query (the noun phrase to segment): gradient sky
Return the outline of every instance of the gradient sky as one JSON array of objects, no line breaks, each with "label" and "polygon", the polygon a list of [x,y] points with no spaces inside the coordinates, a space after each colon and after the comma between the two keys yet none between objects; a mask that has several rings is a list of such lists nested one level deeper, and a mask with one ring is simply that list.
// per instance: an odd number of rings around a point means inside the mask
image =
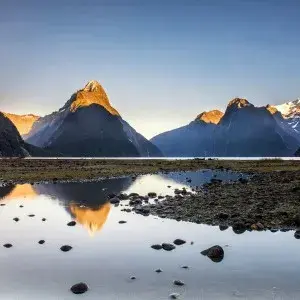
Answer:
[{"label": "gradient sky", "polygon": [[224,111],[229,100],[236,96],[245,97],[255,105],[276,104],[300,97],[300,0],[294,0],[171,0],[150,1],[136,0],[62,0],[58,1],[0,0],[0,110],[15,113],[31,113],[43,115],[61,108],[74,91],[83,87],[88,80],[97,79],[106,90],[112,104],[131,125],[148,138],[160,132],[186,124],[203,111],[216,108]]}]

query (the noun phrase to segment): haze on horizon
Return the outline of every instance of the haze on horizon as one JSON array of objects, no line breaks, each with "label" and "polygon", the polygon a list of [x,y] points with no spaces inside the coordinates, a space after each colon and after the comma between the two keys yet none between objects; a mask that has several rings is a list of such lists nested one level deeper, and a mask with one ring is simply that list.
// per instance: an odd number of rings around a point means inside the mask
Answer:
[{"label": "haze on horizon", "polygon": [[62,107],[72,93],[81,88],[90,80],[95,79],[105,88],[111,103],[130,124],[147,138],[159,133],[188,123],[204,110],[217,109],[224,110],[229,100],[235,97],[245,97],[255,105],[277,104],[295,99],[300,96],[299,86],[300,54],[299,17],[300,2],[296,0],[226,0],[147,1],[139,0],[86,0],[39,1],[33,0],[1,0],[0,5],[0,111],[22,114],[27,113],[45,115]]}]

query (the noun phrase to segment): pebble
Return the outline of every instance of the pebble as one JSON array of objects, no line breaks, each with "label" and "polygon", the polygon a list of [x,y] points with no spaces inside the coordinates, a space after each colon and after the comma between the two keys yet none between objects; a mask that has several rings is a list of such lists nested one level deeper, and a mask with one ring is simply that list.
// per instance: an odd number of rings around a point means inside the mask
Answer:
[{"label": "pebble", "polygon": [[20,220],[18,217],[13,218],[14,221],[17,222]]},{"label": "pebble", "polygon": [[43,244],[45,243],[45,240],[40,240],[38,243],[42,245]]},{"label": "pebble", "polygon": [[136,280],[136,277],[135,276],[131,276],[130,279],[132,280]]},{"label": "pebble", "polygon": [[30,215],[27,216],[29,217],[34,217],[35,215],[34,214],[30,214]]},{"label": "pebble", "polygon": [[7,204],[1,203],[0,206],[5,206]]},{"label": "pebble", "polygon": [[183,281],[179,280],[174,280],[173,283],[174,285],[181,286],[185,285]]},{"label": "pebble", "polygon": [[173,243],[176,245],[182,245],[186,243],[187,242],[181,239],[176,239],[176,241],[175,239]]},{"label": "pebble", "polygon": [[120,224],[124,224],[128,222],[126,221],[122,220],[118,222]]},{"label": "pebble", "polygon": [[184,269],[189,269],[189,266],[185,266],[187,265],[180,267]]},{"label": "pebble", "polygon": [[76,224],[76,222],[74,221],[69,221],[71,222],[67,223],[67,226],[75,226]]},{"label": "pebble", "polygon": [[22,208],[25,206],[21,205],[18,207]]},{"label": "pebble", "polygon": [[155,272],[158,273],[164,272],[160,269],[156,269]]},{"label": "pebble", "polygon": [[46,222],[46,218],[42,218],[43,223],[45,220]]},{"label": "pebble", "polygon": [[72,246],[67,245],[63,245],[60,249],[61,251],[66,252],[70,251],[72,248]]},{"label": "pebble", "polygon": [[2,245],[6,248],[11,248],[12,246],[12,244],[9,243]]},{"label": "pebble", "polygon": [[155,244],[151,246],[151,248],[157,250],[161,250],[162,248],[163,247],[159,244]]},{"label": "pebble", "polygon": [[75,294],[81,294],[85,293],[88,289],[88,288],[87,284],[86,284],[82,282],[77,284],[76,284],[72,286],[70,290]]},{"label": "pebble", "polygon": [[162,247],[165,251],[171,251],[175,249],[176,247],[172,244],[164,243],[163,242]]},{"label": "pebble", "polygon": [[181,294],[175,293],[173,293],[169,295],[169,298],[172,299],[178,299],[180,295]]}]

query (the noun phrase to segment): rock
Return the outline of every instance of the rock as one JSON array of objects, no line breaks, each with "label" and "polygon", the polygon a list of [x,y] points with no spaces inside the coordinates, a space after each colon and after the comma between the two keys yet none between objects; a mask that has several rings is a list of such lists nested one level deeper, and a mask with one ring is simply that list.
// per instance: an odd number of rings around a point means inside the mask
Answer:
[{"label": "rock", "polygon": [[82,282],[77,284],[76,284],[72,286],[70,290],[75,294],[82,294],[88,291],[88,287],[87,284],[86,284]]},{"label": "rock", "polygon": [[257,222],[256,225],[259,231],[260,230],[264,230],[264,228],[265,228],[263,224],[259,222]]},{"label": "rock", "polygon": [[130,279],[132,280],[136,280],[136,277],[135,276],[131,276]]},{"label": "rock", "polygon": [[46,218],[42,218],[43,223],[45,220],[46,222]]},{"label": "rock", "polygon": [[296,231],[294,234],[294,236],[296,239],[300,239],[300,230]]},{"label": "rock", "polygon": [[120,199],[116,197],[112,198],[110,200],[111,205],[112,204],[119,204],[120,203]]},{"label": "rock", "polygon": [[178,299],[180,296],[181,295],[177,293],[173,293],[169,295],[169,298],[172,299]]},{"label": "rock", "polygon": [[13,245],[9,243],[7,243],[2,246],[6,248],[11,248]]},{"label": "rock", "polygon": [[173,283],[174,285],[181,286],[185,285],[183,281],[179,280],[174,280]]},{"label": "rock", "polygon": [[225,219],[223,220],[228,219],[229,215],[227,213],[221,212],[218,214],[218,218],[221,219]]},{"label": "rock", "polygon": [[45,240],[41,240],[37,243],[42,244],[46,243],[45,242]]},{"label": "rock", "polygon": [[225,225],[220,225],[219,227],[220,231],[224,231],[228,229],[229,227]]},{"label": "rock", "polygon": [[232,228],[234,232],[234,233],[239,234],[241,234],[245,232],[246,230],[246,228],[245,224],[237,222],[233,224]]},{"label": "rock", "polygon": [[76,224],[76,222],[74,221],[69,221],[71,222],[67,223],[67,226],[75,226]]},{"label": "rock", "polygon": [[124,224],[128,222],[126,221],[122,220],[118,222],[120,224]]},{"label": "rock", "polygon": [[194,242],[192,240],[190,244],[193,245],[194,245]]},{"label": "rock", "polygon": [[122,194],[119,194],[118,198],[121,200],[126,200],[130,197],[125,193],[120,193]]},{"label": "rock", "polygon": [[237,180],[241,183],[245,184],[249,181],[248,180],[244,178],[240,178]]},{"label": "rock", "polygon": [[35,215],[34,214],[30,214],[30,215],[27,216],[29,217],[34,217]]},{"label": "rock", "polygon": [[21,205],[18,207],[22,208],[25,206]]},{"label": "rock", "polygon": [[72,248],[72,246],[67,245],[63,245],[60,249],[61,251],[66,252],[70,251]]},{"label": "rock", "polygon": [[223,260],[224,256],[224,251],[222,247],[218,245],[213,246],[201,252],[201,254],[208,257],[214,262],[221,262]]},{"label": "rock", "polygon": [[151,246],[151,248],[157,250],[161,250],[162,248],[163,247],[159,244],[155,244]]},{"label": "rock", "polygon": [[185,266],[180,267],[183,269],[189,269],[189,267],[185,265]]},{"label": "rock", "polygon": [[182,245],[186,243],[187,242],[181,239],[175,239],[173,243],[176,245]]},{"label": "rock", "polygon": [[113,193],[109,193],[111,194],[108,194],[108,199],[115,198],[116,196],[117,195]]},{"label": "rock", "polygon": [[156,269],[155,272],[158,273],[164,272],[160,269]]},{"label": "rock", "polygon": [[0,206],[5,206],[7,204],[1,203]]},{"label": "rock", "polygon": [[162,246],[162,248],[166,251],[171,251],[175,249],[176,247],[172,244],[167,243],[163,243]]},{"label": "rock", "polygon": [[148,195],[150,198],[154,198],[158,195],[154,192],[149,192]]},{"label": "rock", "polygon": [[135,208],[135,212],[138,214],[141,214],[145,216],[149,216],[150,212],[150,209],[147,207],[142,206],[138,206]]},{"label": "rock", "polygon": [[131,193],[130,192],[129,197],[138,197],[141,196],[137,193]]},{"label": "rock", "polygon": [[18,217],[13,218],[14,221],[17,222],[20,220]]},{"label": "rock", "polygon": [[171,186],[169,185],[166,187],[171,188]]}]

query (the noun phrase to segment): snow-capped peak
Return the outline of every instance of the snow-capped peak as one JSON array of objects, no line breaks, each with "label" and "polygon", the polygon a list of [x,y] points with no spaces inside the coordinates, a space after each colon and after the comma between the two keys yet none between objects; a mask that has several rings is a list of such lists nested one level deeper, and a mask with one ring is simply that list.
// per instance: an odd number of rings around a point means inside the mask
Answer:
[{"label": "snow-capped peak", "polygon": [[280,105],[275,106],[276,109],[281,112],[282,115],[286,118],[300,117],[300,98],[296,99],[296,100],[284,103]]}]

